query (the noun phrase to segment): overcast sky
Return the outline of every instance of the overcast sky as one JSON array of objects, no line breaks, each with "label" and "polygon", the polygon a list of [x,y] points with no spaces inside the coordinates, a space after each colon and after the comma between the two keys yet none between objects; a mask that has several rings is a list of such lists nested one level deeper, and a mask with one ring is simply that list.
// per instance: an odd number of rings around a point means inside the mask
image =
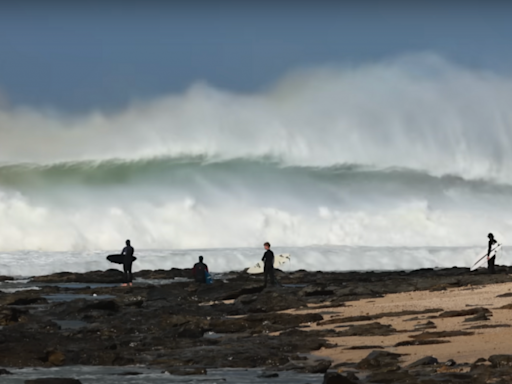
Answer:
[{"label": "overcast sky", "polygon": [[434,52],[460,64],[503,73],[512,72],[512,2],[500,1],[325,1],[193,1],[95,1],[20,0],[0,2],[0,93],[10,106],[30,106],[68,111],[108,110],[121,108],[133,100],[144,100],[172,93],[181,92],[196,81],[205,81],[217,87],[234,91],[249,92],[264,88],[291,70],[333,64],[354,65],[417,52]]}]

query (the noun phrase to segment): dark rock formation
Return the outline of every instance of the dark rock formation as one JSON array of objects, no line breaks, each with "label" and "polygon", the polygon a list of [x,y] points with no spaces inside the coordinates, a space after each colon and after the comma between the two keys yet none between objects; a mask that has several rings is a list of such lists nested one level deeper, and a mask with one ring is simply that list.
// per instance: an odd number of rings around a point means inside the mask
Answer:
[{"label": "dark rock formation", "polygon": [[[470,273],[467,269],[452,268],[441,270],[427,269],[409,272],[354,273],[308,272],[279,273],[279,280],[285,287],[263,289],[261,277],[235,272],[226,274],[209,286],[182,280],[190,277],[190,270],[144,271],[136,273],[136,278],[145,280],[129,288],[117,286],[123,276],[118,269],[85,273],[62,273],[34,278],[32,282],[44,283],[41,290],[19,292],[12,294],[0,293],[0,367],[54,367],[70,365],[123,366],[135,365],[149,366],[178,375],[199,375],[211,368],[265,368],[268,375],[274,375],[274,371],[291,370],[300,372],[325,373],[324,383],[410,383],[427,384],[441,382],[467,383],[502,382],[512,371],[512,358],[503,355],[491,356],[488,363],[476,364],[466,373],[442,371],[449,368],[436,363],[433,359],[421,360],[408,367],[404,367],[399,355],[385,350],[390,344],[344,347],[342,338],[356,336],[385,336],[404,333],[404,340],[396,347],[448,343],[447,338],[474,335],[466,330],[443,332],[431,331],[442,318],[461,317],[460,321],[483,321],[493,314],[487,308],[474,308],[445,312],[441,309],[393,312],[351,317],[336,317],[325,320],[320,313],[303,313],[308,307],[321,308],[339,307],[350,301],[375,298],[394,293],[512,282],[509,269],[499,267],[497,274]],[[329,338],[339,338],[340,349],[372,349],[371,353],[357,364],[345,363],[349,370],[359,370],[360,381],[353,372],[330,372],[332,362],[305,357],[322,348],[332,348]],[[415,332],[397,330],[381,319],[412,317],[421,323],[414,326]],[[75,379],[42,379],[47,381],[28,381],[36,384],[77,384]],[[51,285],[72,282],[88,284],[105,283],[117,284],[109,286],[71,288],[66,285]],[[52,294],[84,295],[71,301],[53,301]],[[473,329],[510,326],[506,324],[477,325]],[[152,285],[150,279],[169,280],[165,284]],[[313,328],[311,324],[334,327]]]}]

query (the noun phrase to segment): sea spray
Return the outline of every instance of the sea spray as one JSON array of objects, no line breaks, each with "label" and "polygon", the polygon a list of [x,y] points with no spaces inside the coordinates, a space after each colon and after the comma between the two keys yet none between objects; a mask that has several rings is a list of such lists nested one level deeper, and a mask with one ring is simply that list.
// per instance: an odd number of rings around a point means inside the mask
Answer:
[{"label": "sea spray", "polygon": [[[38,272],[30,266],[30,259],[42,258],[55,267],[82,270],[99,268],[104,259],[92,257],[93,251],[119,249],[128,237],[137,249],[158,250],[158,261],[139,262],[139,268],[182,265],[179,257],[163,258],[170,250],[187,252],[186,266],[197,256],[189,249],[207,249],[215,256],[219,270],[251,266],[263,241],[271,241],[284,251],[297,254],[297,267],[324,269],[389,269],[405,246],[415,250],[406,267],[466,265],[485,243],[488,231],[510,232],[512,224],[508,207],[512,206],[511,123],[512,78],[465,68],[431,55],[419,55],[354,67],[326,68],[295,72],[268,90],[253,94],[237,94],[198,83],[182,94],[136,104],[110,115],[99,111],[77,116],[24,108],[0,111],[0,251],[5,252],[0,261],[14,274],[24,275]],[[428,247],[452,248],[452,253],[432,258]],[[333,247],[341,256],[326,259],[324,247]],[[472,255],[459,253],[460,247],[474,246]],[[371,247],[375,260],[365,256],[364,247]],[[16,258],[21,262],[18,268],[10,262]],[[37,253],[18,253],[29,249]]]},{"label": "sea spray", "polygon": [[[346,246],[311,246],[307,247],[277,247],[273,250],[277,253],[291,252],[292,257],[291,262],[280,267],[283,271],[290,272],[302,269],[313,271],[359,271],[410,270],[424,268],[450,268],[454,266],[471,266],[477,256],[482,256],[486,251],[485,247],[371,247]],[[239,271],[256,264],[261,259],[263,251],[259,248],[228,248],[224,249],[156,250],[136,250],[137,261],[133,265],[133,271],[179,268],[191,268],[197,261],[198,255],[203,255],[205,261],[214,275],[214,279],[222,278],[222,272]],[[0,270],[3,275],[26,277],[44,275],[59,272],[83,272],[113,268],[121,270],[122,266],[110,263],[105,258],[106,254],[119,252],[117,249],[108,251],[80,252],[59,252],[29,251],[7,252],[0,253]],[[512,264],[512,255],[505,249],[498,257],[498,264]],[[2,288],[11,286],[7,281]]]}]

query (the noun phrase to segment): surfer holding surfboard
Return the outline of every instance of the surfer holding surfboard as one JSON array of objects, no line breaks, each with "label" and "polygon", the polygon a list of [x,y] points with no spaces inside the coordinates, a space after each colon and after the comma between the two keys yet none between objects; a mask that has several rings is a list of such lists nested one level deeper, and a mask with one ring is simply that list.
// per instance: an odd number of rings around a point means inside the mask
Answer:
[{"label": "surfer holding surfboard", "polygon": [[495,274],[495,268],[496,252],[493,252],[493,250],[496,246],[498,244],[492,233],[489,233],[488,236],[489,241],[488,242],[487,261],[488,259],[488,269],[491,274]]},{"label": "surfer holding surfboard", "polygon": [[495,274],[495,263],[497,254],[500,250],[503,244],[503,237],[500,235],[497,236],[493,233],[488,233],[488,245],[487,249],[483,255],[477,259],[469,271],[474,271],[480,268],[484,268],[487,261],[488,273]]},{"label": "surfer holding surfboard", "polygon": [[134,249],[131,245],[131,244],[130,240],[126,240],[126,246],[122,251],[121,255],[124,255],[123,264],[124,276],[125,282],[122,286],[126,286],[128,285],[132,286],[133,275],[132,274],[132,268]]}]

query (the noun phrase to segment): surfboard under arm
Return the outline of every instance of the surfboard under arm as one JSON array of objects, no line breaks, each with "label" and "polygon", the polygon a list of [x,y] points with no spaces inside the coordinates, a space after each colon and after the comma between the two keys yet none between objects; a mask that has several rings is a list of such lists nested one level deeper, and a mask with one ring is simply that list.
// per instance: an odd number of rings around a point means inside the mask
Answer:
[{"label": "surfboard under arm", "polygon": [[[108,261],[118,264],[123,264],[125,256],[120,254],[116,254],[114,255],[110,255],[106,257]],[[133,256],[132,257],[132,262],[136,260],[137,258]]]},{"label": "surfboard under arm", "polygon": [[[283,254],[275,256],[274,264],[274,268],[278,268],[291,260],[291,256],[288,254]],[[256,264],[256,265],[252,267],[247,270],[247,273],[252,274],[259,274],[264,272],[264,263],[261,261]]]}]

